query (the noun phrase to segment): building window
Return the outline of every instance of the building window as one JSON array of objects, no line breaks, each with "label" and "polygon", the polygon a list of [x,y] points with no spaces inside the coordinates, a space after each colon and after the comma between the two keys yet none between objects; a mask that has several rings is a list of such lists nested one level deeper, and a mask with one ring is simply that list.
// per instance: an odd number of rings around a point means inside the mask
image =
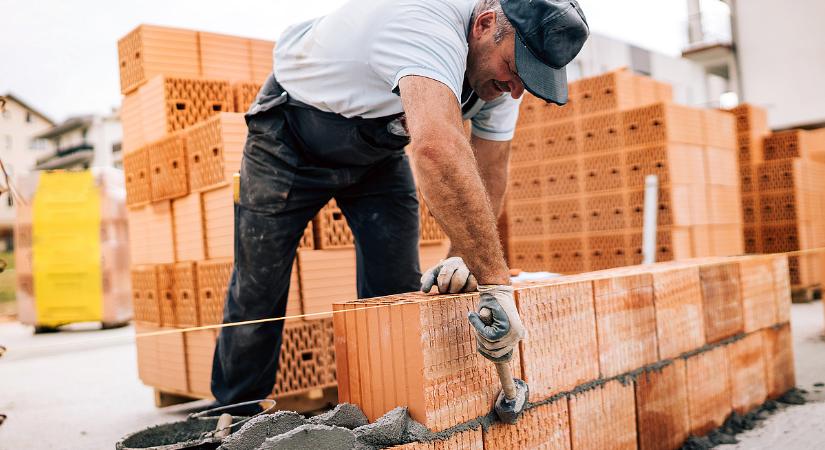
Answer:
[{"label": "building window", "polygon": [[27,110],[25,117],[25,122],[28,123],[32,123],[33,119],[31,112],[28,112]]}]

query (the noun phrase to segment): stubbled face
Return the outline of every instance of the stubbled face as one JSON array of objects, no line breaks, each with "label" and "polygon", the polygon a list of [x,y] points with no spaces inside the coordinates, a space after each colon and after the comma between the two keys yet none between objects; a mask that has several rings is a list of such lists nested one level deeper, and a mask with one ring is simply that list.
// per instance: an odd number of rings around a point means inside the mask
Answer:
[{"label": "stubbled face", "polygon": [[500,96],[502,92],[509,92],[513,98],[518,98],[524,93],[524,87],[516,72],[514,53],[514,34],[510,33],[501,39],[500,43],[495,43],[494,39],[495,27],[495,12],[484,12],[476,18],[471,31],[467,63],[467,77],[471,87],[482,100],[490,101]]}]

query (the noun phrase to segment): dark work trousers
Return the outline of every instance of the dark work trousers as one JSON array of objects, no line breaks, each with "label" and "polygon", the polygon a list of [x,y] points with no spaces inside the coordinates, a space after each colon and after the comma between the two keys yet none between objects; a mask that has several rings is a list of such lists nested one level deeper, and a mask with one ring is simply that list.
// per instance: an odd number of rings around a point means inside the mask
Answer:
[{"label": "dark work trousers", "polygon": [[[403,150],[409,139],[389,133],[387,124],[396,117],[376,119],[347,118],[318,110],[290,99],[271,75],[246,116],[248,132],[240,174],[240,201],[235,210],[235,259],[224,307],[224,323],[285,316],[291,271],[299,241],[307,224],[331,198],[335,198],[354,233],[357,260],[357,290],[360,298],[414,291],[420,288],[418,202],[409,162]],[[277,373],[284,321],[222,328],[214,354],[211,389],[218,403],[224,405],[267,397],[272,391]]]}]

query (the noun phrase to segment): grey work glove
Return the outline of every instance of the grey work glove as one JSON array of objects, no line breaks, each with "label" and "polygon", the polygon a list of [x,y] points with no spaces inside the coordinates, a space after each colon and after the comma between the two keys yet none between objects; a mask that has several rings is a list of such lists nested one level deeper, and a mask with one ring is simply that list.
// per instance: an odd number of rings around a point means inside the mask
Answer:
[{"label": "grey work glove", "polygon": [[435,284],[440,294],[467,292],[471,292],[477,290],[477,283],[476,279],[470,272],[463,261],[461,257],[450,257],[440,262],[426,271],[421,278],[421,292],[428,293]]},{"label": "grey work glove", "polygon": [[492,313],[492,323],[488,325],[484,323],[478,312],[469,312],[468,318],[476,333],[477,349],[482,356],[494,362],[508,362],[512,357],[513,351],[520,340],[526,337],[526,333],[515,304],[513,287],[504,285],[479,285],[478,289],[480,293],[479,312],[486,308]]}]

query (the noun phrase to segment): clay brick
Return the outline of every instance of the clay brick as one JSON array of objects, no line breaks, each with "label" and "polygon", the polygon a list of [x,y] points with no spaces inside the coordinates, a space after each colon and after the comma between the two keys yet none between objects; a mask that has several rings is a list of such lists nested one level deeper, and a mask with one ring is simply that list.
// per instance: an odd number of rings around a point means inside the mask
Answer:
[{"label": "clay brick", "polygon": [[415,442],[398,446],[388,447],[388,449],[397,450],[483,450],[484,447],[481,427],[478,428],[456,433],[444,440],[439,440],[428,442]]},{"label": "clay brick", "polygon": [[526,238],[514,238],[509,241],[509,248],[508,252],[511,267],[530,272],[548,270],[548,244],[544,239]]},{"label": "clay brick", "polygon": [[[580,199],[573,199],[571,200],[547,200],[544,204],[544,211],[546,215],[545,226],[544,230],[546,234],[553,235],[582,232],[584,228],[584,216]],[[513,236],[518,236],[513,227]]]},{"label": "clay brick", "polygon": [[622,230],[628,227],[629,223],[629,217],[624,193],[620,192],[615,194],[591,195],[585,198],[584,204],[586,220],[586,229],[589,231],[601,231]]},{"label": "clay brick", "polygon": [[804,170],[802,166],[803,162],[801,159],[788,159],[784,160],[770,161],[757,165],[758,191],[762,192],[794,189],[799,183],[802,171]]},{"label": "clay brick", "polygon": [[702,289],[706,341],[710,344],[732,336],[742,332],[744,325],[742,313],[742,303],[739,276],[739,265],[735,262],[719,260],[698,261],[703,264],[700,268],[700,277]]},{"label": "clay brick", "polygon": [[563,122],[555,122],[542,127],[542,135],[539,145],[540,157],[547,158],[564,157],[574,155],[579,151],[580,145],[578,141],[579,135],[577,121],[567,121]]},{"label": "clay brick", "polygon": [[735,149],[716,147],[704,147],[704,154],[706,179],[709,184],[724,186],[739,187],[739,175],[738,171],[739,163]]},{"label": "clay brick", "polygon": [[249,39],[250,45],[250,64],[252,73],[252,77],[251,81],[262,84],[264,83],[269,74],[273,73],[273,60],[274,50],[276,43],[269,40]]},{"label": "clay brick", "polygon": [[780,324],[790,322],[791,314],[791,287],[789,275],[789,266],[788,257],[784,255],[773,255],[772,259],[774,287],[776,303],[776,323]]},{"label": "clay brick", "polygon": [[223,323],[223,310],[224,302],[232,271],[233,265],[232,260],[213,260],[200,262],[197,266],[197,281],[199,292],[198,298],[199,310],[199,320],[202,325],[211,325]]},{"label": "clay brick", "polygon": [[130,259],[132,264],[157,264],[174,262],[174,251],[171,208],[169,200],[129,210],[127,214],[130,252]]},{"label": "clay brick", "polygon": [[638,424],[639,450],[652,449],[679,448],[689,435],[689,421],[685,361],[681,359],[675,359],[672,364],[658,370],[647,371],[637,377],[635,385],[636,389],[636,407]]},{"label": "clay brick", "polygon": [[571,440],[571,446],[573,450],[599,449],[620,450],[632,450],[637,448],[637,437],[634,388],[631,384],[624,384],[614,380],[586,391],[575,394],[569,398],[569,405]]},{"label": "clay brick", "polygon": [[[606,111],[619,111],[639,106],[639,98],[635,79],[637,76],[625,69],[620,69],[597,76],[579,80],[578,94],[575,98],[579,114],[586,115]],[[650,96],[641,96],[646,99]]]},{"label": "clay brick", "polygon": [[651,274],[639,273],[638,269],[624,268],[604,271],[594,275],[594,294],[599,352],[600,370],[603,377],[615,376],[657,361],[656,320],[653,301],[653,282]]},{"label": "clay brick", "polygon": [[540,145],[541,141],[542,125],[523,128],[517,128],[511,143],[511,151],[510,162],[513,166],[522,165],[535,164],[543,159],[542,150]]},{"label": "clay brick", "polygon": [[623,169],[624,169],[623,157],[619,154],[606,154],[597,156],[585,158],[583,162],[583,177],[585,190],[589,192],[620,189],[624,187],[623,180],[625,176]]},{"label": "clay brick", "polygon": [[187,166],[186,143],[183,135],[179,132],[144,146],[149,156],[149,164],[151,195],[152,201],[167,200],[184,196],[188,193],[189,185]]},{"label": "clay brick", "polygon": [[229,185],[201,193],[203,212],[203,226],[207,259],[233,258],[234,254],[234,210],[233,187]]},{"label": "clay brick", "polygon": [[230,85],[227,81],[190,78],[179,78],[159,75],[150,80],[133,94],[139,96],[137,100],[141,112],[142,134],[143,142],[133,142],[135,148],[160,139],[171,133],[182,130],[222,112],[231,112],[234,108],[234,101]]},{"label": "clay brick", "polygon": [[658,358],[663,360],[673,358],[681,354],[705,345],[704,324],[704,318],[702,306],[702,295],[699,276],[699,269],[693,264],[673,264],[652,266],[650,270],[653,280],[653,300],[656,316],[656,325],[658,349]]},{"label": "clay brick", "polygon": [[343,213],[339,207],[335,199],[331,199],[319,212],[313,222],[313,234],[316,238],[315,246],[319,249],[334,249],[353,248],[355,240],[351,230]]},{"label": "clay brick", "polygon": [[226,79],[232,82],[241,81],[248,81],[253,79],[250,63],[250,44],[248,39],[234,36],[203,32],[199,32],[199,42],[201,75],[207,78]]},{"label": "clay brick", "polygon": [[776,324],[776,313],[777,303],[773,277],[774,269],[772,258],[768,257],[755,256],[738,258],[742,304],[743,308],[743,331],[749,333]]},{"label": "clay brick", "polygon": [[188,385],[185,347],[183,333],[174,333],[142,337],[138,335],[145,333],[174,330],[173,328],[163,327],[154,327],[140,324],[136,328],[136,342],[139,376],[145,384],[159,389],[176,392],[188,392]]},{"label": "clay brick", "polygon": [[247,112],[253,103],[254,103],[258,93],[260,91],[261,85],[257,83],[245,82],[237,82],[232,85],[234,100],[234,111],[239,112]]},{"label": "clay brick", "polygon": [[556,402],[534,407],[525,411],[516,425],[498,423],[493,425],[483,433],[484,448],[497,449],[530,450],[539,448],[551,450],[552,449],[567,450],[571,449],[568,402],[562,398]]},{"label": "clay brick", "polygon": [[167,327],[177,327],[177,318],[175,309],[174,292],[174,264],[157,264],[155,268],[157,275],[157,298],[159,299],[161,322],[162,326]]},{"label": "clay brick", "polygon": [[588,234],[587,243],[589,251],[588,262],[591,270],[600,270],[623,266],[627,265],[629,257],[629,247],[624,233],[614,233],[607,234]]},{"label": "clay brick", "polygon": [[194,327],[199,326],[197,276],[196,263],[192,262],[177,263],[173,267],[173,286],[174,304],[176,319],[176,325],[179,327]]},{"label": "clay brick", "polygon": [[520,344],[524,379],[530,387],[530,401],[540,401],[560,392],[571,390],[578,385],[599,378],[599,365],[592,283],[588,281],[569,281],[562,277],[545,286],[527,286],[516,289],[517,305],[529,338]]},{"label": "clay brick", "polygon": [[764,193],[759,196],[759,212],[760,222],[768,224],[771,223],[796,221],[798,217],[798,208],[796,192],[790,191],[777,191]]},{"label": "clay brick", "polygon": [[603,152],[617,149],[623,147],[623,141],[621,132],[622,128],[620,117],[617,112],[610,112],[581,119],[581,147],[583,152]]},{"label": "clay brick", "polygon": [[746,225],[743,227],[744,241],[744,249],[746,254],[754,254],[762,252],[762,242],[760,230],[758,226],[752,226]]},{"label": "clay brick", "polygon": [[228,184],[232,179],[233,174],[239,172],[247,133],[246,124],[242,113],[221,113],[192,127],[186,131],[186,141],[190,179],[190,190],[195,191],[208,190]]},{"label": "clay brick", "polygon": [[732,410],[731,393],[727,352],[725,347],[717,347],[690,357],[686,361],[687,392],[690,430],[690,434],[702,436],[721,426]]},{"label": "clay brick", "polygon": [[727,186],[711,185],[706,187],[706,191],[708,196],[707,207],[709,210],[709,223],[713,225],[742,224],[742,206],[740,192],[738,186]]},{"label": "clay brick", "polygon": [[[540,238],[549,231],[549,218],[545,205],[547,203],[539,200],[529,200],[527,201],[513,201],[508,203],[508,216],[509,222],[508,227],[514,237],[527,237],[532,236]],[[567,217],[562,217],[558,211],[553,214],[554,224],[560,224],[561,220]],[[557,230],[562,225],[556,225]]]},{"label": "clay brick", "polygon": [[141,108],[140,97],[138,93],[132,93],[123,97],[120,113],[122,128],[122,148],[124,155],[132,152],[139,148],[146,140],[143,135],[143,120]]},{"label": "clay brick", "polygon": [[548,251],[548,264],[545,269],[555,273],[569,274],[572,273],[579,273],[585,271],[586,258],[584,246],[585,243],[582,237],[570,237],[572,238],[555,239],[546,241],[546,247]]},{"label": "clay brick", "polygon": [[732,224],[718,224],[710,226],[710,241],[713,254],[722,256],[731,255],[740,255],[744,253],[743,234],[743,227],[740,222]]},{"label": "clay brick", "polygon": [[[580,182],[579,167],[579,163],[575,160],[562,160],[560,161],[555,161],[542,165],[538,176],[539,182],[539,189],[543,189],[543,195],[548,196],[572,194],[576,194],[583,191],[583,187]],[[522,182],[520,194],[521,198],[536,198],[533,189],[527,196],[527,188]],[[512,192],[512,186],[510,191],[508,191],[508,197],[515,200],[516,196]],[[523,173],[527,169],[522,169]],[[515,168],[512,173],[515,174]]]},{"label": "clay brick", "polygon": [[750,164],[740,164],[740,187],[743,194],[748,193],[754,193],[758,191],[757,184],[757,174],[754,166]]},{"label": "clay brick", "polygon": [[[703,129],[705,140],[705,144],[710,147],[729,150],[735,150],[737,145],[737,136],[736,117],[732,114],[725,111],[710,109],[702,110],[703,125]],[[734,152],[734,158],[736,157]]]},{"label": "clay brick", "polygon": [[306,227],[299,243],[298,248],[309,249],[315,249],[314,242],[314,238],[313,225],[312,221],[309,221]]},{"label": "clay brick", "polygon": [[126,205],[130,207],[136,207],[148,204],[151,200],[151,179],[149,173],[149,154],[147,148],[141,148],[123,156],[123,166],[125,179],[126,195]]},{"label": "clay brick", "polygon": [[752,226],[759,223],[759,214],[760,216],[759,196],[752,194],[742,194],[742,214],[743,224]]},{"label": "clay brick", "polygon": [[204,212],[200,193],[192,193],[184,197],[172,200],[173,221],[174,229],[175,261],[198,261],[206,259],[204,220]]},{"label": "clay brick", "polygon": [[813,133],[803,130],[789,130],[770,134],[764,140],[764,152],[765,160],[778,160],[790,158],[802,158],[808,160],[813,160],[821,162],[825,161],[825,139],[820,138],[818,134]]},{"label": "clay brick", "polygon": [[211,375],[217,332],[211,329],[203,330],[189,331],[184,333],[185,346],[186,350],[186,363],[188,384],[190,393],[199,397],[208,398],[212,396],[211,391]]},{"label": "clay brick", "polygon": [[705,167],[703,146],[674,143],[669,143],[665,145],[652,145],[626,150],[625,162],[626,184],[628,188],[643,188],[645,184],[646,175],[657,175],[660,187],[670,184],[678,184],[705,183]]},{"label": "clay brick", "polygon": [[623,131],[626,145],[631,146],[669,143],[671,142],[698,145],[704,145],[702,121],[702,110],[685,106],[663,103],[659,103],[648,106],[629,110],[622,112]]},{"label": "clay brick", "polygon": [[731,381],[732,404],[734,410],[741,415],[762,404],[767,397],[766,376],[763,337],[764,333],[760,331],[751,334],[727,346]]},{"label": "clay brick", "polygon": [[795,386],[795,374],[793,348],[793,339],[789,322],[784,325],[766,328],[763,332],[767,395],[772,399],[777,398]]},{"label": "clay brick", "polygon": [[[356,258],[354,249],[310,250],[300,249],[298,253],[298,261],[302,308],[305,314],[313,314],[324,313],[332,311],[332,304],[343,299],[353,299],[358,298],[356,284]],[[328,314],[309,316],[306,320],[329,318]]]},{"label": "clay brick", "polygon": [[333,326],[331,318],[322,320],[289,322],[285,325],[279,362],[278,372],[272,394],[276,399],[283,395],[303,393],[309,390],[334,386],[336,381]]},{"label": "clay brick", "polygon": [[[690,239],[689,232],[685,228],[671,227],[660,227],[657,232],[657,236],[655,246],[655,262],[662,262],[687,258],[692,255],[690,247]],[[629,264],[634,265],[642,264],[643,258],[643,236],[641,232],[635,232],[628,235],[629,245],[628,254]]]},{"label": "clay brick", "polygon": [[[488,413],[500,388],[494,365],[477,353],[474,334],[467,319],[467,313],[478,309],[478,297],[474,294],[455,296],[431,297],[417,293],[334,304],[335,309],[349,312],[334,314],[335,330],[345,330],[344,336],[336,336],[336,356],[339,386],[346,385],[345,389],[339,389],[339,401],[358,404],[371,422],[397,405],[407,405],[412,418],[434,431],[441,431]],[[510,364],[514,377],[521,377],[520,356],[516,354]]]},{"label": "clay brick", "polygon": [[187,77],[196,77],[201,75],[198,48],[198,37],[196,31],[154,26],[144,24],[139,26],[118,41],[118,55],[120,70],[121,93],[128,94],[154,76],[160,74],[175,75]]},{"label": "clay brick", "polygon": [[[671,204],[672,199],[670,188],[660,188],[658,192],[658,200],[657,225],[658,227],[674,225],[690,225],[689,217],[684,217],[686,214],[675,214],[680,223],[674,223],[674,213]],[[629,228],[643,228],[644,222],[645,190],[635,190],[628,193],[628,222]],[[684,210],[680,207],[680,212]],[[678,205],[681,207],[686,205]]]},{"label": "clay brick", "polygon": [[753,132],[764,133],[769,132],[767,116],[767,111],[763,108],[755,106],[751,104],[743,103],[734,108],[728,110],[735,115],[736,123],[736,129],[737,133]]},{"label": "clay brick", "polygon": [[161,326],[160,305],[158,296],[157,273],[154,266],[150,265],[138,265],[131,268],[132,301],[135,321],[157,326]]},{"label": "clay brick", "polygon": [[510,170],[508,196],[508,200],[523,200],[540,199],[543,193],[542,184],[542,165],[529,165],[531,166],[514,167]]}]

